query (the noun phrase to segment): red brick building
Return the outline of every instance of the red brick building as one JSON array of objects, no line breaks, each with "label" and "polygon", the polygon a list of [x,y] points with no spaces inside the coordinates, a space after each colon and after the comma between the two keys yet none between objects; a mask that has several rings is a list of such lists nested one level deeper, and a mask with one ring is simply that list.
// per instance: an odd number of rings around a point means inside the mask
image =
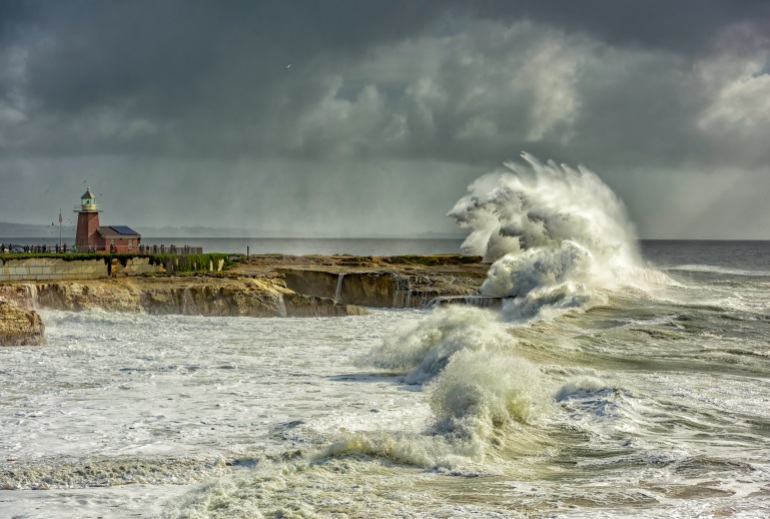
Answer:
[{"label": "red brick building", "polygon": [[134,230],[126,226],[99,226],[99,212],[103,211],[96,203],[95,197],[89,187],[81,198],[81,206],[76,206],[74,211],[78,213],[75,244],[77,252],[132,253],[138,252],[141,236]]}]

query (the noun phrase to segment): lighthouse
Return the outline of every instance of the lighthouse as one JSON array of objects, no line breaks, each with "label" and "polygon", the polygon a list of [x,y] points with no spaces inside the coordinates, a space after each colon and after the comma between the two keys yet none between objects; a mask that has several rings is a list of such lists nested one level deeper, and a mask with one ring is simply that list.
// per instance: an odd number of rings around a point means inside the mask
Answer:
[{"label": "lighthouse", "polygon": [[78,218],[76,232],[76,249],[80,252],[127,253],[134,253],[138,251],[141,238],[141,235],[126,225],[114,226],[99,226],[99,214],[102,210],[100,206],[96,204],[96,199],[88,187],[86,192],[81,197],[81,204],[75,207],[74,212],[78,212]]},{"label": "lighthouse", "polygon": [[76,233],[76,246],[78,251],[84,251],[93,250],[99,241],[97,234],[99,226],[99,212],[101,212],[101,207],[97,206],[95,197],[89,187],[85,193],[81,196],[81,205],[75,207],[74,212],[78,213]]}]

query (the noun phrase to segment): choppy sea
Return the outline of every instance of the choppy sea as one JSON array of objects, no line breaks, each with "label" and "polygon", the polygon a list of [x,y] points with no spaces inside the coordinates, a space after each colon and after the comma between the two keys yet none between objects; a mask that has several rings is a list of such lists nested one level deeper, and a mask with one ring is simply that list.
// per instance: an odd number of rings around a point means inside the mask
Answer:
[{"label": "choppy sea", "polygon": [[457,252],[483,255],[491,264],[480,293],[498,302],[488,307],[452,306],[413,310],[374,310],[367,316],[318,319],[261,319],[40,311],[47,326],[48,346],[0,349],[0,513],[9,517],[165,517],[170,518],[267,517],[729,517],[770,517],[770,261],[770,242],[637,242],[621,200],[590,170],[545,162],[525,153],[522,161],[477,179],[448,214],[468,233],[465,241],[365,240],[211,240],[203,249],[224,252],[381,255]]},{"label": "choppy sea", "polygon": [[[46,326],[48,346],[0,348],[0,516],[24,518],[227,517],[711,517],[757,518],[770,516],[770,242],[701,242],[643,241],[640,246],[647,268],[663,275],[644,289],[623,286],[603,291],[600,300],[529,319],[507,320],[494,311],[463,307],[428,310],[373,310],[366,317],[257,319],[40,310]],[[426,252],[424,248],[383,253]]]}]

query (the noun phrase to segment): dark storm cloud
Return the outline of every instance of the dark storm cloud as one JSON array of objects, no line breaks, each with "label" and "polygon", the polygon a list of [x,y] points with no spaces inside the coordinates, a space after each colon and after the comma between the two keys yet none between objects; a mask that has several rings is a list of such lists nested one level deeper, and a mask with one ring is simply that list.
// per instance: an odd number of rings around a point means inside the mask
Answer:
[{"label": "dark storm cloud", "polygon": [[[189,196],[227,180],[232,204],[262,220],[273,211],[299,214],[306,206],[333,219],[335,193],[347,193],[353,210],[370,184],[381,192],[382,220],[403,196],[396,187],[413,181],[415,193],[431,193],[431,202],[446,198],[448,207],[471,179],[523,151],[565,162],[581,162],[599,170],[639,214],[650,209],[655,188],[636,196],[642,178],[661,183],[660,170],[682,177],[682,193],[693,179],[731,168],[744,172],[743,180],[766,174],[770,155],[765,136],[770,132],[770,4],[765,0],[609,0],[413,1],[213,1],[187,0],[109,2],[86,0],[20,2],[0,0],[0,154],[17,159],[0,165],[5,184],[32,185],[41,178],[54,183],[56,169],[74,177],[62,181],[62,188],[74,189],[78,168],[95,168],[115,186],[130,187],[132,178],[152,182],[170,198],[176,181],[183,181]],[[445,205],[420,208],[419,218],[445,213]],[[273,204],[269,191],[293,203]],[[441,168],[452,172],[444,182],[435,175]]]},{"label": "dark storm cloud", "polygon": [[578,2],[570,0],[515,0],[510,2],[484,2],[472,3],[478,15],[489,17],[504,17],[511,19],[526,17],[561,27],[567,30],[584,32],[600,39],[611,45],[625,45],[687,53],[705,53],[712,48],[714,35],[727,26],[744,23],[755,24],[760,28],[767,28],[770,6],[766,0],[679,0],[596,0],[589,2]]},{"label": "dark storm cloud", "polygon": [[[183,155],[284,154],[318,157],[328,153],[429,155],[473,162],[481,155],[519,144],[557,154],[560,146],[554,139],[523,139],[537,114],[528,110],[539,84],[517,90],[508,102],[503,88],[482,107],[463,104],[469,90],[487,87],[486,81],[518,79],[491,77],[459,61],[464,50],[469,59],[486,60],[488,67],[522,66],[509,56],[532,45],[531,41],[552,25],[573,36],[560,38],[559,45],[570,45],[583,34],[600,42],[673,52],[706,52],[721,29],[741,23],[760,24],[767,21],[767,3],[750,1],[648,2],[601,0],[589,4],[564,0],[548,2],[523,1],[505,2],[299,2],[96,2],[92,1],[3,3],[5,50],[23,52],[24,76],[3,79],[6,104],[25,114],[25,120],[15,125],[4,151],[35,154],[136,153]],[[420,78],[429,74],[417,68],[389,81],[364,75],[356,80],[352,72],[376,50],[433,35],[438,39],[468,32],[466,46],[451,54],[415,55],[434,70],[445,102],[412,96]],[[597,128],[615,123],[611,118],[649,119],[638,98],[666,98],[661,104],[681,105],[679,87],[669,88],[671,63],[663,63],[667,68],[640,71],[647,75],[630,88],[625,85],[595,85],[583,81],[580,93],[589,107],[595,91],[616,103],[620,110],[589,110],[581,121]],[[347,96],[353,100],[352,112],[367,102],[373,104],[354,121],[368,127],[333,130],[322,126],[342,120],[318,121],[318,128],[307,128],[309,115],[323,103]],[[483,40],[490,23],[500,28],[528,19],[545,25],[504,43]],[[500,139],[471,138],[473,124],[494,128]],[[670,119],[686,108],[658,109]],[[470,33],[466,20],[487,20]],[[649,126],[636,124],[632,133],[644,132]],[[691,121],[685,118],[667,128],[674,129]],[[640,113],[624,113],[632,103]]]},{"label": "dark storm cloud", "polygon": [[[751,1],[648,2],[601,0],[587,4],[573,1],[453,2],[376,1],[210,2],[195,1],[137,2],[52,1],[3,4],[5,50],[23,52],[24,75],[3,79],[5,103],[25,114],[25,122],[16,124],[5,152],[64,154],[100,153],[199,154],[288,153],[311,157],[340,152],[368,155],[383,149],[368,143],[386,141],[385,152],[408,156],[421,153],[475,162],[480,153],[495,152],[503,143],[484,142],[464,147],[460,135],[485,110],[498,116],[493,125],[509,146],[527,142],[518,131],[539,115],[528,111],[536,88],[517,90],[515,100],[489,99],[485,107],[457,107],[469,90],[486,87],[484,75],[462,76],[473,71],[451,55],[418,56],[430,67],[432,58],[447,103],[428,103],[409,95],[424,72],[417,69],[390,82],[364,76],[357,81],[350,74],[375,49],[421,39],[427,34],[452,36],[468,30],[464,20],[485,20],[499,27],[529,19],[574,34],[583,34],[609,45],[625,45],[676,52],[705,52],[722,28],[742,23],[757,24],[767,20],[767,3]],[[351,127],[349,132],[301,126],[325,100],[345,97],[346,93],[355,101],[380,103],[358,118],[359,124],[374,117],[378,122],[362,129]],[[670,69],[659,69],[629,90],[620,85],[607,96],[620,106],[638,102],[635,97],[668,96],[670,105],[680,103],[676,89],[662,90]],[[508,56],[532,43],[511,41],[506,45],[483,41],[484,35],[468,35],[469,59],[486,59],[490,67],[518,66]],[[533,146],[558,151],[558,143],[543,137]],[[612,118],[612,111],[592,111],[585,120],[593,123],[601,113]],[[586,99],[605,85],[587,85]],[[425,127],[424,110],[430,110],[431,126]],[[359,136],[362,142],[350,144],[351,136]],[[387,132],[401,134],[399,143]],[[568,38],[561,38],[560,45],[571,44]],[[377,92],[364,90],[372,84]]]},{"label": "dark storm cloud", "polygon": [[[26,9],[14,8],[15,3],[5,3],[4,32],[25,36],[4,43],[5,52],[24,52],[24,77],[4,78],[3,89],[8,104],[19,105],[18,99],[8,99],[14,89],[22,92],[27,121],[17,127],[19,150],[63,154],[87,152],[212,153],[223,155],[259,148],[264,138],[253,129],[268,116],[283,119],[297,115],[314,97],[315,56],[332,52],[341,63],[372,45],[415,32],[435,16],[438,4],[407,2],[372,2],[362,9],[360,2],[202,2],[198,1],[138,2],[49,1],[26,4]],[[281,92],[293,91],[291,111],[279,109]],[[110,132],[111,123],[125,128],[135,122],[136,131]],[[99,132],[81,126],[108,126]],[[294,62],[294,71],[284,68]]]},{"label": "dark storm cloud", "polygon": [[[354,8],[358,2],[254,2],[150,1],[116,2],[71,1],[38,3],[38,26],[45,38],[30,53],[30,92],[52,109],[73,112],[92,106],[127,98],[138,100],[140,110],[162,115],[176,114],[189,107],[192,101],[218,94],[236,94],[238,101],[255,102],[277,80],[284,79],[287,60],[310,61],[318,52],[356,53],[366,46],[416,30],[426,18],[418,3],[408,3],[399,8],[386,8],[389,3],[371,3],[366,9]],[[224,105],[228,99],[218,99]]]}]

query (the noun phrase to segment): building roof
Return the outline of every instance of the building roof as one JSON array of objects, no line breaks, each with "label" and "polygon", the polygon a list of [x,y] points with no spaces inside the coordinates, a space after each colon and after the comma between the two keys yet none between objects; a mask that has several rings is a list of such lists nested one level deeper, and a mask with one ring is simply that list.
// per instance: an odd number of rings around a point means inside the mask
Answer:
[{"label": "building roof", "polygon": [[90,187],[88,187],[86,192],[81,196],[81,200],[84,199],[93,199],[95,198],[93,194],[90,190]]},{"label": "building roof", "polygon": [[126,226],[101,226],[96,230],[99,234],[106,238],[111,237],[120,237],[124,238],[133,237],[140,237],[140,234],[130,228]]}]

